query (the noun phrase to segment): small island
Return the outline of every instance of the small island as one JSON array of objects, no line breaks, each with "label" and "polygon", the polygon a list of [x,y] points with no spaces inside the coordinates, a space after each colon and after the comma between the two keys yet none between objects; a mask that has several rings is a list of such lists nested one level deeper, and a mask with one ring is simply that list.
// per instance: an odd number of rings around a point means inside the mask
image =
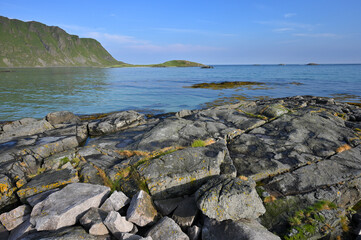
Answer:
[{"label": "small island", "polygon": [[320,65],[316,63],[309,63],[305,65],[311,66]]}]

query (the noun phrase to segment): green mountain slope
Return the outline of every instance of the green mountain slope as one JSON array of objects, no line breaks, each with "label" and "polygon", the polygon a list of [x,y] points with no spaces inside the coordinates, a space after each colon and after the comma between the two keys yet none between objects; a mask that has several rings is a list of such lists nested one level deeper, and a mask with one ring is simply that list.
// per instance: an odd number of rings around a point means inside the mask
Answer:
[{"label": "green mountain slope", "polygon": [[109,66],[123,63],[116,60],[106,51],[98,41],[88,38],[80,38],[75,35],[70,35],[60,28],[53,26],[48,26],[38,22],[33,21],[29,22],[25,22],[0,16],[0,67],[35,67],[58,66]]}]

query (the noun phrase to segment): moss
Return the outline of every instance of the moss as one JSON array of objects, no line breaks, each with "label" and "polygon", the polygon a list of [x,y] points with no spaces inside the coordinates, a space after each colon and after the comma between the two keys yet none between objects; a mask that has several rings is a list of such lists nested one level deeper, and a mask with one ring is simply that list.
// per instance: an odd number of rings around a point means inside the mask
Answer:
[{"label": "moss", "polygon": [[205,147],[206,145],[206,143],[202,140],[199,139],[195,140],[192,142],[191,147]]}]

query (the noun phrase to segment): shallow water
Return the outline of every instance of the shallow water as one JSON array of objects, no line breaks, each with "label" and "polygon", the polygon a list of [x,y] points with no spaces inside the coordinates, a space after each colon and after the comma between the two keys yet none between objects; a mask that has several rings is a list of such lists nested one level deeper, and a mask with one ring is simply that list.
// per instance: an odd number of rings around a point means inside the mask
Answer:
[{"label": "shallow water", "polygon": [[[246,65],[219,65],[212,69],[188,68],[35,68],[13,69],[0,69],[0,121],[19,119],[25,117],[43,118],[48,112],[66,110],[79,114],[88,114],[133,109],[145,112],[167,112],[205,107],[205,103],[220,99],[227,100],[233,96],[251,99],[267,97],[282,97],[298,95],[311,95],[333,97],[340,100],[354,102],[361,102],[361,65],[320,65],[316,66],[290,65],[283,66],[271,65],[254,66]],[[223,81],[246,81],[265,82],[265,86],[244,87],[220,90],[184,88],[193,84],[205,82],[221,82]]]}]

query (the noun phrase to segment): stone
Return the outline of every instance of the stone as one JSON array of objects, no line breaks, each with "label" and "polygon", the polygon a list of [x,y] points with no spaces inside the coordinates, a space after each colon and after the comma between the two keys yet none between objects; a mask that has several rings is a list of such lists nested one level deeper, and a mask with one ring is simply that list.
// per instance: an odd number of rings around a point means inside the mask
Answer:
[{"label": "stone", "polygon": [[122,237],[122,240],[151,240],[153,239],[149,236],[147,237],[143,237],[138,235],[128,233],[124,233]]},{"label": "stone", "polygon": [[184,199],[183,197],[178,197],[176,198],[167,199],[161,200],[155,200],[154,203],[158,211],[164,216],[166,216],[173,212]]},{"label": "stone", "polygon": [[9,235],[9,231],[7,230],[6,229],[1,223],[0,225],[0,239],[8,240]]},{"label": "stone", "polygon": [[111,211],[108,215],[104,221],[104,223],[111,233],[118,239],[122,240],[123,237],[122,234],[123,233],[131,232],[133,228],[133,223],[130,222],[125,219],[127,218],[120,216],[119,212]]},{"label": "stone", "polygon": [[168,217],[163,217],[160,221],[155,224],[149,231],[147,235],[148,236],[152,237],[152,239],[163,240],[189,240],[189,238],[181,229],[176,223],[175,221]]},{"label": "stone", "polygon": [[205,215],[218,221],[229,220],[239,220],[244,218],[251,219],[255,219],[266,212],[265,208],[263,205],[262,201],[258,195],[255,188],[256,184],[252,179],[248,179],[244,177],[240,178],[228,178],[220,176],[210,180],[197,191],[195,197],[197,201],[197,206]]},{"label": "stone", "polygon": [[188,228],[187,233],[190,239],[191,240],[199,240],[201,236],[202,230],[202,228],[201,228],[196,225],[193,226]]},{"label": "stone", "polygon": [[72,113],[68,111],[60,111],[56,112],[48,113],[45,118],[48,122],[53,125],[62,124],[66,123],[67,124],[71,124],[78,123],[80,122],[80,118],[76,116]]},{"label": "stone", "polygon": [[278,104],[272,104],[267,106],[260,111],[261,114],[267,117],[272,118],[277,118],[289,112],[290,111],[283,106],[284,105]]},{"label": "stone", "polygon": [[241,239],[248,240],[281,240],[281,238],[268,231],[268,230],[255,220],[247,220],[245,219],[237,221],[228,220],[220,222],[216,221],[217,220],[206,218],[204,226],[202,230],[202,239],[207,240],[218,240],[222,239],[233,240],[237,240]]},{"label": "stone", "polygon": [[4,174],[1,174],[0,172],[0,209],[11,204],[15,203],[17,200],[16,194],[14,193],[15,187],[12,182],[10,178]]},{"label": "stone", "polygon": [[193,193],[204,183],[211,177],[219,175],[221,172],[221,165],[223,162],[227,151],[226,146],[223,140],[205,147],[189,148],[176,151],[144,163],[137,168],[140,175],[145,179],[150,193],[154,199],[166,199]]},{"label": "stone", "polygon": [[81,239],[92,240],[110,240],[112,239],[109,235],[97,236],[92,235],[87,233],[83,228],[79,226],[74,226],[76,227],[70,227],[64,228],[54,231],[43,231],[30,233],[21,239],[22,240],[41,240],[39,239],[48,240],[77,240]]},{"label": "stone", "polygon": [[100,208],[101,209],[108,212],[113,211],[118,211],[130,202],[130,200],[123,192],[119,191],[114,191],[110,197],[104,202]]},{"label": "stone", "polygon": [[88,124],[89,134],[93,136],[96,136],[111,133],[122,130],[142,124],[145,122],[143,114],[138,113],[134,111],[125,111],[123,112],[115,113],[105,117],[105,118],[95,121],[92,122]]},{"label": "stone", "polygon": [[50,123],[45,120],[42,120],[38,121],[30,121],[21,123],[21,120],[19,124],[17,123],[11,124],[10,126],[6,125],[3,127],[3,131],[0,135],[0,140],[3,139],[10,139],[18,137],[27,136],[38,134],[54,128]]},{"label": "stone", "polygon": [[79,172],[79,176],[81,176],[82,182],[94,184],[104,185],[104,181],[103,180],[99,174],[98,170],[90,163],[87,162],[82,165],[80,170]]},{"label": "stone", "polygon": [[74,225],[77,221],[86,211],[92,207],[99,207],[101,204],[109,194],[110,190],[108,187],[83,183],[73,183],[50,195],[43,201],[34,206],[31,215],[31,223],[34,224],[37,231],[52,230],[56,230],[60,228]]},{"label": "stone", "polygon": [[177,207],[172,216],[172,218],[177,224],[183,228],[192,226],[193,223],[198,213],[198,210],[196,202],[194,196],[192,196],[184,199]]},{"label": "stone", "polygon": [[27,205],[22,205],[14,209],[9,212],[4,213],[0,215],[0,220],[2,224],[3,225],[4,225],[7,230],[10,231],[14,229],[28,219],[29,219],[30,216],[29,215],[31,211],[31,208]]},{"label": "stone", "polygon": [[56,189],[53,189],[37,194],[27,198],[26,201],[31,207],[33,207],[40,202],[44,200],[51,194],[57,191],[59,191],[59,188],[54,188]]},{"label": "stone", "polygon": [[46,191],[66,185],[70,183],[74,183],[79,181],[76,170],[72,169],[60,169],[62,170],[52,171],[46,172],[36,176],[18,190],[17,193],[20,199],[25,199],[42,192]]},{"label": "stone", "polygon": [[109,233],[108,229],[107,228],[103,223],[106,218],[108,214],[108,213],[100,209],[92,207],[81,217],[79,221],[82,226],[86,229],[87,229],[90,234],[95,235],[105,235]]},{"label": "stone", "polygon": [[[8,240],[13,240],[24,239],[22,238],[31,232],[35,230],[31,224],[29,219],[24,222],[11,231],[10,235],[9,236]],[[1,239],[3,239],[2,237]]]},{"label": "stone", "polygon": [[133,197],[130,203],[130,205],[127,211],[127,220],[136,224],[137,225],[142,227],[147,225],[148,224],[153,222],[158,214],[153,203],[151,196],[147,193],[145,191],[141,190],[135,195]]}]

